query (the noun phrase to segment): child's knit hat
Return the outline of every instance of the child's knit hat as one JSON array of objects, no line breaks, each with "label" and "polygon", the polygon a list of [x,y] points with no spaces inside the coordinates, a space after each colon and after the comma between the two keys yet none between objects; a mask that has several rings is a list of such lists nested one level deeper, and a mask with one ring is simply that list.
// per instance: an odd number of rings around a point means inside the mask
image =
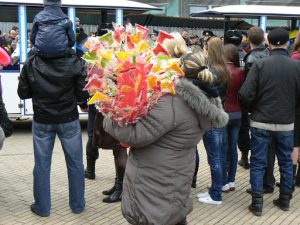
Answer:
[{"label": "child's knit hat", "polygon": [[61,6],[61,0],[43,0],[44,5],[47,6],[53,5],[56,6]]}]

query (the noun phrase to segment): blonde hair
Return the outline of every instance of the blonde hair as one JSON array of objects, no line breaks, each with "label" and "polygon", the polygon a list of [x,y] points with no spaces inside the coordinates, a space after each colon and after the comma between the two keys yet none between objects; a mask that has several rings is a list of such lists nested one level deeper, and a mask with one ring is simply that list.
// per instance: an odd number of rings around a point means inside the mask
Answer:
[{"label": "blonde hair", "polygon": [[300,52],[300,32],[297,33],[294,43],[294,46],[293,51],[298,52]]},{"label": "blonde hair", "polygon": [[208,40],[207,44],[208,62],[209,66],[210,66],[216,69],[221,75],[223,75],[218,78],[225,86],[229,86],[230,76],[230,72],[227,66],[226,62],[227,60],[225,54],[223,43],[221,39],[217,37],[212,37]]},{"label": "blonde hair", "polygon": [[203,53],[198,52],[196,53],[189,53],[182,57],[180,61],[182,67],[184,72],[185,72],[185,77],[190,78],[197,78],[208,84],[214,83],[215,77],[210,71],[207,65],[206,60],[206,59]]},{"label": "blonde hair", "polygon": [[175,38],[171,39],[166,39],[163,44],[165,48],[166,48],[173,58],[179,58],[186,54],[188,51],[188,49],[185,41],[181,35],[180,33],[176,32],[170,34]]}]

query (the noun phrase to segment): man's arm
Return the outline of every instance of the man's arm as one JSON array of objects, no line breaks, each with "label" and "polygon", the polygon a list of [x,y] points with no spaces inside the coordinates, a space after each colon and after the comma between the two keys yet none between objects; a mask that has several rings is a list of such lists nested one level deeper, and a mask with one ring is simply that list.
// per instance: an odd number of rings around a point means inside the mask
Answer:
[{"label": "man's arm", "polygon": [[70,48],[74,46],[75,42],[75,35],[73,27],[73,25],[72,21],[68,20],[67,25],[67,29],[68,43],[68,47],[70,47]]},{"label": "man's arm", "polygon": [[84,90],[84,88],[86,84],[87,69],[82,60],[80,59],[79,58],[77,62],[78,64],[78,73],[75,79],[76,79],[75,82],[76,87],[75,88],[75,93],[77,97],[77,100],[78,104],[82,110],[88,109],[87,108],[87,101],[90,96],[89,95],[88,91]]},{"label": "man's arm", "polygon": [[254,63],[251,67],[244,83],[241,88],[239,92],[239,98],[241,106],[241,107],[247,109],[250,113],[252,109],[256,100],[257,89],[258,87],[258,80],[259,72],[257,63]]},{"label": "man's arm", "polygon": [[27,60],[27,63],[25,63],[23,67],[19,78],[19,82],[17,91],[20,98],[23,99],[28,99],[32,98],[32,91],[30,83],[28,76],[28,61],[30,60]]}]

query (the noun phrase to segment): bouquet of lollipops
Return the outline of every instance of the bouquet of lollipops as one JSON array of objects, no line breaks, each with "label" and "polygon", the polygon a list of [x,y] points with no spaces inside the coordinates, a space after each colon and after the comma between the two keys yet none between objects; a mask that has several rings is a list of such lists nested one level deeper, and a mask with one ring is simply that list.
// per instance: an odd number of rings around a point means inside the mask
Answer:
[{"label": "bouquet of lollipops", "polygon": [[178,64],[177,60],[172,58],[164,46],[164,40],[174,38],[166,32],[160,31],[157,42],[155,43],[154,47],[150,48],[147,38],[149,33],[149,29],[137,24],[130,32],[126,32],[124,26],[113,24],[114,30],[109,32],[102,36],[98,37],[90,37],[85,44],[84,47],[88,52],[82,57],[87,63],[89,71],[87,76],[88,82],[85,87],[92,97],[87,104],[96,104],[98,110],[113,120],[119,125],[134,124],[141,118],[145,117],[150,109],[155,105],[159,98],[165,94],[175,94],[175,86],[179,76],[183,76],[183,72]]}]

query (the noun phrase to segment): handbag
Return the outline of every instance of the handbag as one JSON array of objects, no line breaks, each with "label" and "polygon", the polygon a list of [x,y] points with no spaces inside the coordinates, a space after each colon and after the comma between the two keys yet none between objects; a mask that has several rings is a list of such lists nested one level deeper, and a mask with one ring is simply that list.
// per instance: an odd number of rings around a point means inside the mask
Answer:
[{"label": "handbag", "polygon": [[12,135],[13,133],[13,125],[11,121],[8,117],[8,116],[7,112],[5,108],[5,104],[3,102],[2,97],[0,97],[0,125],[3,130],[5,134],[5,137],[8,137]]}]

